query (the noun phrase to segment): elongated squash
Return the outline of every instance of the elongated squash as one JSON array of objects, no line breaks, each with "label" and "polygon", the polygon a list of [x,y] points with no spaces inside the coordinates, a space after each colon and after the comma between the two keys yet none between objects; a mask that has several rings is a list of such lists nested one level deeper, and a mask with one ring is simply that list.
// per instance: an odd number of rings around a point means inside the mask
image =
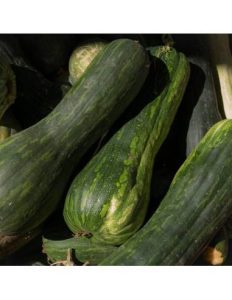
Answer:
[{"label": "elongated squash", "polygon": [[110,256],[101,262],[101,265],[188,265],[193,263],[204,247],[212,238],[231,214],[232,208],[232,159],[231,155],[232,145],[232,120],[225,120],[218,123],[213,126],[180,168],[174,178],[168,192],[162,201],[159,207],[151,218],[142,229],[133,235],[126,243],[121,246]]},{"label": "elongated squash", "polygon": [[145,50],[136,42],[125,39],[112,42],[96,57],[80,80],[70,90],[65,96],[60,104],[54,109],[50,115],[35,125],[7,139],[0,144],[0,234],[11,234],[27,232],[41,224],[55,208],[64,187],[58,186],[57,200],[50,194],[59,177],[71,161],[75,165],[83,154],[111,125],[129,104],[138,92],[144,81],[148,72],[149,63]]},{"label": "elongated squash", "polygon": [[[41,232],[41,228],[37,228],[26,234],[9,236],[3,235],[2,237],[0,234],[0,259],[2,259],[9,256],[27,244],[33,239]],[[0,126],[0,142],[18,132],[13,128],[5,127],[6,126]],[[15,125],[14,128],[15,126],[19,132],[19,125],[12,115],[11,114],[7,114],[7,118],[5,119],[3,123],[5,122],[9,122],[11,124]]]},{"label": "elongated squash", "polygon": [[[188,155],[198,144],[209,129],[216,123],[222,119],[218,107],[217,98],[214,85],[212,71],[209,61],[204,54],[200,55],[197,55],[189,57],[191,68],[196,71],[191,72],[190,81],[191,84],[188,89],[189,93],[186,94],[186,106],[188,105],[189,97],[191,97],[195,105],[192,111],[189,122],[186,140],[186,154]],[[201,91],[198,96],[196,91],[202,85]],[[196,76],[192,79],[191,76]]]},{"label": "elongated squash", "polygon": [[[214,84],[212,68],[207,54],[203,52],[201,47],[198,54],[188,57],[190,62],[191,69],[195,69],[195,72],[191,72],[190,81],[191,85],[189,87],[189,93],[186,93],[186,107],[190,97],[195,103],[194,109],[192,111],[188,127],[186,142],[186,155],[190,154],[192,150],[196,147],[207,131],[216,123],[222,119],[218,107],[218,102]],[[201,258],[208,264],[216,265],[223,264],[226,259],[228,251],[228,239],[223,238],[225,229],[222,229],[204,251]],[[201,87],[201,94],[198,96],[196,91]],[[195,78],[191,79],[191,75]],[[207,42],[205,46],[207,48]],[[183,112],[185,114],[184,109]]]},{"label": "elongated squash", "polygon": [[167,135],[183,95],[189,76],[189,65],[184,55],[176,52],[174,48],[164,47],[156,47],[149,50],[155,61],[157,78],[154,78],[157,93],[155,99],[146,106],[138,115],[123,126],[77,176],[72,183],[66,198],[64,210],[64,218],[69,228],[75,233],[87,232],[93,235],[92,239],[108,244],[119,245],[127,240],[143,224],[150,196],[150,184],[154,160],[157,152]]}]

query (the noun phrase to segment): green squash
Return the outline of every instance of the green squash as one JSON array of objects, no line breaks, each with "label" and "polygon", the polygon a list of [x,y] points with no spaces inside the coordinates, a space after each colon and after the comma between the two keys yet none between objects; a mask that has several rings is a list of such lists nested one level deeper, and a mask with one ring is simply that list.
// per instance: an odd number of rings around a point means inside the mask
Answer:
[{"label": "green squash", "polygon": [[[222,119],[218,107],[217,98],[214,85],[212,71],[209,60],[203,56],[198,56],[196,55],[189,58],[191,68],[195,70],[195,72],[190,73],[196,77],[191,80],[191,75],[190,78],[191,84],[189,87],[188,100],[186,96],[186,107],[189,103],[189,99],[191,96],[193,104],[195,104],[191,114],[188,126],[186,141],[186,156],[195,148],[202,138],[211,127],[216,123]],[[197,91],[200,86],[202,87],[200,95],[197,95]],[[185,112],[183,110],[183,115]]]},{"label": "green squash", "polygon": [[191,265],[201,253],[204,248],[231,215],[232,207],[232,159],[231,155],[232,145],[232,120],[225,120],[217,123],[210,129],[195,149],[188,157],[176,174],[166,195],[158,208],[150,219],[141,230],[136,233],[125,243],[121,246],[111,255],[99,264],[104,265]]},{"label": "green squash", "polygon": [[[80,80],[72,87],[59,104],[48,116],[35,125],[11,137],[0,143],[0,183],[1,187],[0,194],[0,233],[5,235],[28,232],[39,225],[54,211],[65,187],[69,176],[81,157],[113,123],[135,97],[143,84],[148,72],[149,64],[145,50],[136,42],[125,39],[113,41],[96,57]],[[68,173],[66,180],[62,177],[66,167]],[[60,184],[59,178],[63,178]]]},{"label": "green squash", "polygon": [[154,160],[157,153],[168,133],[176,112],[181,101],[189,76],[189,65],[184,55],[175,51],[175,49],[167,47],[156,47],[150,49],[150,54],[155,58],[156,74],[154,81],[156,88],[154,99],[137,116],[125,124],[75,178],[70,188],[66,198],[64,210],[64,217],[67,225],[75,234],[86,233],[91,234],[96,241],[108,244],[119,245],[126,241],[131,235],[137,231],[144,221],[150,196],[150,185]]}]

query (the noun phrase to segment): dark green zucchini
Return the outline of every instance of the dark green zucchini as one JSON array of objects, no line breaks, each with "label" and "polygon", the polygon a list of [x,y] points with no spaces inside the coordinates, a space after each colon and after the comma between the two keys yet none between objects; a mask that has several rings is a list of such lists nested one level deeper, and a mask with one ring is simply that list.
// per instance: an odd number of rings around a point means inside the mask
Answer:
[{"label": "dark green zucchini", "polygon": [[[185,96],[189,98],[187,99],[186,104],[187,106],[187,101],[195,96],[196,97],[196,92],[199,87],[201,83],[200,80],[203,80],[202,90],[200,94],[197,98],[192,100],[196,103],[193,108],[188,126],[186,141],[186,155],[188,156],[190,153],[197,145],[208,130],[216,123],[222,119],[218,107],[218,102],[213,79],[213,75],[212,70],[209,59],[206,54],[199,49],[199,53],[193,56],[189,57],[190,65],[191,66],[196,68],[197,66],[202,72],[202,76],[196,74],[195,79],[192,86],[190,87],[188,95]],[[202,256],[203,260],[208,263],[213,265],[222,264],[226,260],[228,244],[228,240],[222,240],[220,233],[219,236],[216,236],[204,252]],[[220,240],[218,243],[218,239]],[[217,241],[216,243],[215,238]]]},{"label": "dark green zucchini", "polygon": [[[43,222],[57,206],[57,202],[49,195],[65,168],[72,161],[74,166],[89,148],[114,122],[136,95],[143,84],[148,72],[149,64],[145,50],[136,42],[125,39],[111,42],[94,60],[80,81],[70,89],[61,102],[48,116],[35,125],[7,139],[0,144],[0,183],[1,187],[0,194],[0,233],[5,235],[28,232]],[[59,196],[64,188],[60,188]]]},{"label": "dark green zucchini", "polygon": [[58,241],[50,240],[43,238],[43,251],[47,256],[49,261],[55,264],[59,263],[64,264],[66,263],[67,257],[71,255],[70,259],[73,260],[77,259],[80,262],[91,265],[96,265],[106,257],[110,255],[116,248],[116,247],[102,243],[98,242],[94,242],[90,239],[86,237],[74,237],[69,239]]},{"label": "dark green zucchini", "polygon": [[[33,239],[41,232],[41,228],[37,228],[26,234],[20,235],[7,236],[3,235],[2,237],[0,234],[0,259],[2,259],[9,256],[27,244]],[[11,114],[7,114],[8,118],[4,119],[3,123],[10,123],[10,125],[14,124],[17,129],[15,129],[10,127],[1,126],[0,124],[0,142],[11,136],[19,131],[19,126],[17,122],[13,117]],[[1,122],[2,124],[2,119]]]},{"label": "dark green zucchini", "polygon": [[101,262],[101,265],[188,265],[193,263],[208,242],[209,242],[231,214],[232,208],[232,159],[231,155],[232,147],[232,120],[225,120],[218,123],[213,126],[180,168],[174,178],[168,192],[162,201],[159,207],[151,218],[142,229],[137,232],[125,243],[121,246],[110,256]]},{"label": "dark green zucchini", "polygon": [[[168,136],[159,152],[155,163],[152,181],[152,201],[150,201],[149,212],[147,221],[151,216],[168,190],[171,181],[178,169],[191,151],[198,143],[211,126],[221,119],[218,108],[213,79],[212,78],[212,69],[209,63],[206,35],[193,35],[189,36],[181,35],[177,40],[174,34],[175,46],[190,53],[188,57],[190,64],[190,78],[183,98]],[[186,41],[191,44],[186,44]],[[189,47],[188,52],[186,47]],[[179,40],[181,36],[182,41]]]},{"label": "dark green zucchini", "polygon": [[[194,65],[194,68],[199,67],[203,72],[202,78],[203,82],[202,90],[200,96],[196,95],[195,91],[198,90],[194,86],[194,84],[199,86],[201,78],[199,75],[194,78],[195,82],[193,83],[191,91],[192,97],[196,96],[196,99],[193,99],[195,103],[190,119],[187,133],[186,142],[186,155],[188,155],[197,145],[208,130],[216,123],[222,119],[219,112],[216,94],[214,85],[212,72],[209,61],[203,56],[193,56],[189,57],[190,63]],[[186,106],[189,100],[190,99],[186,99]]]},{"label": "dark green zucchini", "polygon": [[[210,80],[211,71],[208,67],[207,60],[202,52],[202,47],[197,51],[199,52],[187,58],[190,62],[190,77],[181,103],[172,125],[168,136],[158,154],[154,167],[152,182],[151,200],[149,206],[147,220],[150,218],[167,192],[173,178],[178,169],[184,161],[189,153],[190,149],[195,147],[205,133],[206,128],[214,124],[215,116],[216,106],[216,98],[209,98],[215,96],[213,93],[213,84]],[[207,107],[211,113],[207,115]],[[209,107],[208,102],[215,107]]]},{"label": "dark green zucchini", "polygon": [[172,48],[162,46],[149,49],[154,58],[156,70],[156,76],[153,83],[155,90],[154,100],[147,105],[139,114],[124,125],[76,177],[73,182],[66,197],[64,212],[64,218],[69,228],[76,234],[84,232],[93,235],[92,239],[104,243],[115,245],[119,245],[127,240],[142,224],[145,217],[150,196],[150,183],[152,174],[153,164],[156,154],[167,135],[183,95],[189,76],[189,65],[184,55],[177,52]]}]

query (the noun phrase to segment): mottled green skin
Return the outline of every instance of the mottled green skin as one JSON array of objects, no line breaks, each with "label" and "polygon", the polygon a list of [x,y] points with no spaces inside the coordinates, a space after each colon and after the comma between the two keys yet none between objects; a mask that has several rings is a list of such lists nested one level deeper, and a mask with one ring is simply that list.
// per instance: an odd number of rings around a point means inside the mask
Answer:
[{"label": "mottled green skin", "polygon": [[69,239],[58,241],[50,240],[43,238],[43,254],[44,252],[52,263],[56,263],[58,261],[65,261],[67,258],[68,250],[72,250],[71,251],[79,262],[86,263],[93,265],[97,265],[104,258],[110,255],[117,248],[113,246],[102,243],[92,242],[92,240],[85,237],[74,237]]},{"label": "mottled green skin", "polygon": [[150,50],[151,54],[157,59],[162,60],[168,70],[169,76],[169,80],[161,94],[146,106],[138,115],[123,126],[77,176],[74,180],[70,188],[66,198],[64,210],[64,217],[67,225],[74,233],[83,232],[87,232],[93,234],[93,239],[99,241],[114,245],[119,245],[126,241],[142,224],[144,220],[150,196],[150,185],[154,160],[157,152],[165,139],[168,133],[178,107],[181,101],[189,76],[189,66],[187,61],[183,54],[177,52],[173,49],[165,47],[157,47]]},{"label": "mottled green skin", "polygon": [[141,230],[140,230],[108,258],[101,262],[101,265],[189,265],[195,260],[205,246],[225,222],[231,214],[232,208],[232,158],[231,154],[232,148],[232,120],[226,120],[218,123],[211,128],[199,144],[186,160],[178,171],[173,180],[168,192],[162,201],[159,207],[151,218]]},{"label": "mottled green skin", "polygon": [[0,61],[0,119],[1,119],[3,115],[10,105],[13,104],[16,97],[16,84],[15,77],[14,73],[8,64],[7,64],[2,61]]},{"label": "mottled green skin", "polygon": [[12,234],[25,232],[41,224],[55,208],[58,200],[50,193],[56,183],[59,190],[56,194],[63,192],[62,186],[66,181],[59,183],[59,177],[61,177],[64,170],[70,163],[69,159],[73,159],[73,164],[77,163],[83,154],[111,125],[137,94],[145,79],[148,72],[149,63],[145,50],[138,43],[131,40],[123,39],[113,41],[97,56],[81,79],[70,90],[54,110],[45,118],[35,125],[11,137],[0,143],[0,234]]},{"label": "mottled green skin", "polygon": [[92,265],[96,265],[100,263],[104,258],[109,256],[114,252],[117,247],[110,245],[104,244],[106,243],[97,242],[93,240],[86,237],[80,237],[82,238],[78,238],[78,242],[75,248],[75,257],[76,257],[78,261]]}]

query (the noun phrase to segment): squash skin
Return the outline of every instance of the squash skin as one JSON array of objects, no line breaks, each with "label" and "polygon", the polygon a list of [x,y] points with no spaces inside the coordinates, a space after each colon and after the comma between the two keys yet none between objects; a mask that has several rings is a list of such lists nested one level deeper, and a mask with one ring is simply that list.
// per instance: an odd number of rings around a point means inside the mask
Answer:
[{"label": "squash skin", "polygon": [[199,56],[196,55],[189,57],[189,61],[196,66],[200,68],[204,72],[205,78],[202,92],[192,112],[191,117],[189,123],[187,135],[186,140],[186,155],[189,155],[191,151],[195,148],[202,138],[211,127],[216,123],[222,119],[218,107],[217,98],[213,80],[213,76],[210,64],[205,55]]},{"label": "squash skin", "polygon": [[60,104],[53,110],[51,114],[35,125],[7,139],[0,144],[0,176],[1,180],[0,201],[0,234],[12,234],[26,232],[36,227],[44,221],[56,207],[58,201],[53,201],[48,196],[55,183],[62,174],[63,170],[73,158],[73,164],[75,165],[88,148],[107,130],[137,94],[147,75],[149,66],[148,58],[144,49],[136,42],[130,40],[123,39],[112,42],[97,56],[81,79],[70,90],[65,96]]},{"label": "squash skin", "polygon": [[[27,244],[39,234],[41,230],[41,228],[37,228],[32,231],[33,232],[28,232],[27,234],[10,236],[3,235],[2,237],[0,234],[0,259],[6,258]],[[8,113],[4,114],[5,119],[4,120],[0,119],[0,123],[10,123],[7,125],[14,125],[11,127],[16,127],[17,129],[4,126],[0,125],[0,142],[11,136],[16,133],[20,130],[20,126],[17,122],[17,121],[11,113],[12,112],[6,111]]]},{"label": "squash skin", "polygon": [[151,54],[160,62],[166,66],[166,70],[170,76],[170,85],[165,80],[166,86],[159,95],[142,110],[138,115],[123,126],[77,176],[74,180],[70,188],[65,201],[64,214],[64,218],[70,230],[76,234],[83,232],[89,233],[93,235],[92,239],[112,245],[119,245],[126,241],[129,237],[141,227],[145,217],[150,196],[150,184],[155,156],[166,137],[177,110],[182,98],[189,76],[189,65],[184,55],[175,51],[174,49],[165,47],[156,47],[150,49]]},{"label": "squash skin", "polygon": [[151,218],[142,229],[106,259],[101,262],[101,265],[188,265],[193,263],[204,247],[212,238],[231,214],[232,204],[232,176],[231,172],[232,160],[230,153],[232,148],[232,120],[226,120],[219,122],[212,127],[195,149],[189,156],[178,171],[173,180],[168,192],[162,201],[159,207]]}]

